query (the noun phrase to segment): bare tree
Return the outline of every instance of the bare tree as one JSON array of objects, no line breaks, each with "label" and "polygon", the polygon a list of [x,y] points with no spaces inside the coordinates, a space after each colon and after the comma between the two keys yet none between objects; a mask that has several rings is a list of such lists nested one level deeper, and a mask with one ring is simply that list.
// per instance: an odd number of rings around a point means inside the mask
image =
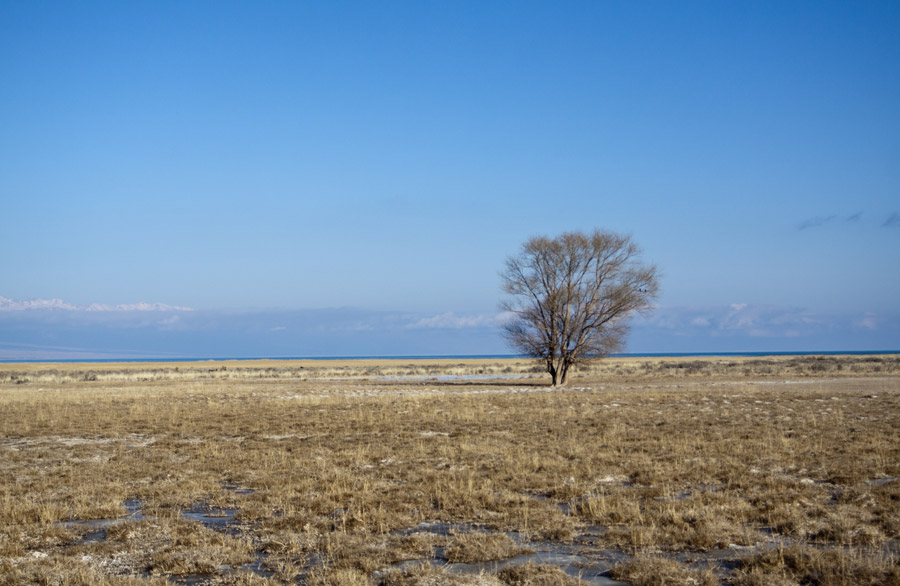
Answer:
[{"label": "bare tree", "polygon": [[634,313],[648,308],[658,291],[658,279],[656,267],[640,262],[640,250],[630,237],[596,229],[591,235],[577,232],[565,233],[556,238],[534,237],[527,241],[518,255],[509,257],[501,274],[504,292],[510,296],[501,306],[514,315],[504,326],[505,335],[510,344],[526,355],[545,361],[553,385],[564,385],[569,368],[587,360],[604,356],[623,348],[628,329],[628,320]]}]

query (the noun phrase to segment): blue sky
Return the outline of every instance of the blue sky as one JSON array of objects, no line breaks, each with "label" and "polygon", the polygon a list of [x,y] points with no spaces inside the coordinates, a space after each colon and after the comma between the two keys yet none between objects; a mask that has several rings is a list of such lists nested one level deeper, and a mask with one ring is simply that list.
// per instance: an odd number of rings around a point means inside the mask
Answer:
[{"label": "blue sky", "polygon": [[[172,2],[120,3],[7,2],[0,4],[0,311],[0,357],[155,355],[341,355],[502,353],[508,351],[496,331],[502,261],[532,235],[602,228],[631,234],[663,274],[659,310],[635,321],[630,352],[899,349],[900,343],[900,4],[894,2],[451,2],[267,2]],[[138,301],[163,305],[135,310]],[[114,309],[87,311],[95,303]]]}]

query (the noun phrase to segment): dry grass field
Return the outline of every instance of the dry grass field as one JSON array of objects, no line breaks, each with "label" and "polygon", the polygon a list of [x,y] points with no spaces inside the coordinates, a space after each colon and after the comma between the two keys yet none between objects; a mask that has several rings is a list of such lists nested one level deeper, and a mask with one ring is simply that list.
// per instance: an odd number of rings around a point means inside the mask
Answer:
[{"label": "dry grass field", "polygon": [[535,363],[517,360],[247,361],[124,364],[0,364],[0,585],[215,584],[567,586],[581,584],[784,586],[900,584],[900,356],[610,359],[575,373],[568,387],[553,390]]}]

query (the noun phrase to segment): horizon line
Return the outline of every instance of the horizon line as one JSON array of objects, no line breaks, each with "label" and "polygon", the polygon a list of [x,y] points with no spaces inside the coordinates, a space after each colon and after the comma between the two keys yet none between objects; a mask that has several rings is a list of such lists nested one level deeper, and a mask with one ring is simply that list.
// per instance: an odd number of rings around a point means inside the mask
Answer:
[{"label": "horizon line", "polygon": [[[446,355],[359,355],[337,356],[297,356],[179,357],[83,358],[0,359],[0,364],[81,363],[198,362],[251,361],[274,360],[284,361],[317,360],[417,360],[440,359],[541,359],[519,354],[450,354]],[[661,352],[614,353],[600,358],[704,357],[754,357],[777,356],[813,356],[866,355],[900,355],[900,350],[845,350],[841,351],[749,351]]]}]

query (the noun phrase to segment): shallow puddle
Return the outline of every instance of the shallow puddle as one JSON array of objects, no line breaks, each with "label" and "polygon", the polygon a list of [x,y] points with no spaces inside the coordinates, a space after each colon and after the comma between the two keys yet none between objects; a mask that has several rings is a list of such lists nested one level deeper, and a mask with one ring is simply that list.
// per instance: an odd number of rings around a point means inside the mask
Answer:
[{"label": "shallow puddle", "polygon": [[886,485],[886,484],[900,480],[900,477],[884,477],[880,478],[869,480],[866,484],[877,486]]},{"label": "shallow puddle", "polygon": [[[530,542],[518,531],[505,534],[516,543],[529,546],[537,552],[518,555],[507,559],[473,563],[449,562],[443,558],[442,548],[437,548],[435,557],[403,561],[390,567],[400,569],[412,568],[425,563],[441,567],[450,572],[464,574],[495,573],[507,567],[530,563],[557,567],[570,576],[578,578],[588,584],[607,586],[624,586],[624,583],[613,580],[605,575],[613,566],[626,560],[628,556],[617,550],[594,550],[589,557],[580,554],[584,547],[551,542]],[[405,535],[424,533],[446,536],[480,530],[477,525],[436,522],[423,522],[409,529],[397,533]]]},{"label": "shallow puddle", "polygon": [[[527,546],[535,551],[506,559],[472,563],[448,562],[443,547],[436,547],[431,557],[404,561],[391,566],[387,569],[407,569],[423,564],[430,564],[456,574],[495,574],[505,568],[529,563],[555,567],[587,584],[602,586],[626,586],[607,575],[614,566],[628,560],[630,556],[620,550],[597,547],[597,540],[607,531],[606,527],[590,525],[582,528],[572,543],[562,543],[550,541],[531,541],[527,535],[510,531],[505,535],[518,544]],[[774,542],[747,547],[734,547],[693,553],[685,552],[669,556],[680,562],[699,569],[733,569],[741,557],[751,552],[767,548]],[[127,514],[119,518],[64,522],[59,524],[82,533],[79,544],[101,543],[107,539],[107,529],[120,523],[150,518],[141,513],[142,502],[128,499],[123,504]],[[181,518],[201,524],[216,531],[229,532],[240,532],[240,523],[234,521],[237,509],[214,508],[202,502],[180,512]],[[483,525],[467,523],[423,522],[404,530],[395,532],[396,535],[430,534],[445,537],[487,530]],[[274,573],[266,563],[268,555],[258,552],[254,561],[235,568],[222,567],[219,571],[229,574],[239,570],[265,578],[273,577]],[[185,586],[210,583],[218,576],[193,574],[168,577],[174,583]],[[320,558],[306,559],[305,571],[327,562]]]},{"label": "shallow puddle", "polygon": [[[142,502],[135,500],[128,500],[123,503],[126,510],[126,515],[121,517],[99,519],[66,521],[57,523],[61,526],[84,533],[78,542],[82,544],[103,542],[107,537],[107,529],[122,523],[143,520],[149,518],[140,512]],[[181,517],[186,520],[198,522],[210,528],[218,530],[224,530],[234,523],[234,519],[237,509],[222,509],[205,507],[201,505],[196,505],[190,509],[181,511]]]},{"label": "shallow puddle", "polygon": [[589,584],[608,586],[619,585],[626,586],[621,582],[615,581],[604,574],[615,564],[608,561],[600,562],[595,562],[578,555],[564,553],[544,552],[538,552],[531,554],[525,554],[504,560],[469,564],[463,563],[451,563],[444,566],[448,571],[455,573],[476,574],[484,572],[489,573],[494,573],[506,567],[530,563],[557,567],[570,576],[578,578]]},{"label": "shallow puddle", "polygon": [[224,529],[233,523],[237,509],[224,509],[192,507],[191,509],[181,511],[181,515],[183,519],[199,522],[213,529]]},{"label": "shallow puddle", "polygon": [[140,513],[141,502],[136,500],[127,500],[122,504],[126,510],[126,515],[122,517],[100,519],[84,520],[76,520],[61,522],[58,524],[69,529],[78,530],[89,529],[80,539],[78,543],[97,543],[105,540],[107,536],[106,529],[125,522],[142,520],[146,517]]},{"label": "shallow puddle", "polygon": [[585,583],[601,586],[628,586],[624,583],[616,581],[605,575],[611,567],[620,561],[619,556],[602,561],[593,561],[579,555],[544,551],[530,554],[524,554],[503,560],[472,563],[448,562],[438,559],[429,559],[409,560],[393,565],[392,568],[400,569],[413,568],[425,563],[440,567],[452,573],[463,574],[493,574],[507,567],[531,563],[539,565],[554,566],[560,569],[568,575],[580,579]]},{"label": "shallow puddle", "polygon": [[410,535],[418,533],[425,533],[443,536],[448,536],[454,533],[463,533],[480,530],[482,528],[474,524],[462,523],[430,522],[422,522],[411,528],[395,532],[395,534],[402,535]]},{"label": "shallow puddle", "polygon": [[266,554],[258,553],[255,561],[242,565],[239,569],[251,572],[257,575],[268,579],[276,574],[266,565],[265,561],[267,557]]}]

